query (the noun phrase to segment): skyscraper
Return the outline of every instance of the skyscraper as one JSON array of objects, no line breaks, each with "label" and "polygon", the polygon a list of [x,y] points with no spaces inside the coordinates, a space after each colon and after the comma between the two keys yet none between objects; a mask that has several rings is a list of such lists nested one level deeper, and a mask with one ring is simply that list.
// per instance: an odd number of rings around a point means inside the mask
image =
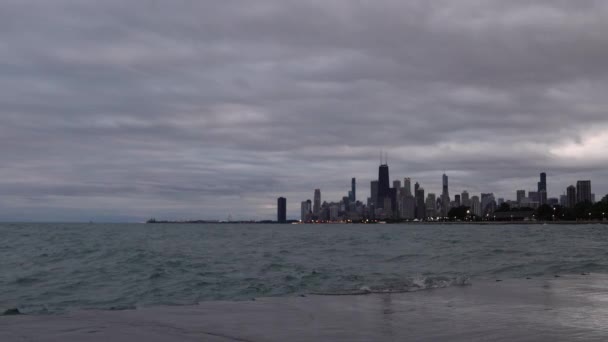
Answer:
[{"label": "skyscraper", "polygon": [[375,207],[384,209],[384,199],[391,196],[389,192],[390,187],[389,172],[389,168],[387,164],[383,164],[379,166],[378,179],[378,199]]},{"label": "skyscraper", "polygon": [[517,190],[516,192],[516,196],[518,204],[521,204],[522,200],[526,197],[526,191],[524,190]]},{"label": "skyscraper", "polygon": [[461,205],[463,206],[470,207],[471,205],[469,195],[469,194],[466,190],[462,192],[461,199]]},{"label": "skyscraper", "polygon": [[436,217],[437,212],[436,211],[436,196],[434,193],[430,193],[427,195],[426,202],[426,217]]},{"label": "skyscraper", "polygon": [[407,195],[412,196],[411,187],[411,179],[406,177],[405,179],[404,177],[403,190],[406,196]]},{"label": "skyscraper", "polygon": [[352,202],[356,202],[356,178],[353,177],[351,181],[351,196],[350,201]]},{"label": "skyscraper", "polygon": [[569,208],[574,208],[577,202],[577,198],[576,189],[573,185],[570,185],[567,189],[567,193],[566,198],[567,196],[566,206]]},{"label": "skyscraper", "polygon": [[425,194],[425,190],[416,183],[417,184],[416,189],[416,217],[417,219],[422,220],[426,218],[426,211]]},{"label": "skyscraper", "polygon": [[455,194],[455,200],[454,200],[456,207],[460,207],[461,205],[461,196],[457,194],[456,196]]},{"label": "skyscraper", "polygon": [[314,199],[313,214],[316,218],[317,217],[320,215],[321,205],[321,193],[320,189],[315,189],[314,192]]},{"label": "skyscraper", "polygon": [[450,201],[448,185],[448,176],[445,174],[443,174],[442,179],[443,186],[441,198],[442,207],[441,210],[442,216],[447,217],[448,213],[450,209]]},{"label": "skyscraper", "polygon": [[591,181],[589,180],[580,180],[578,181],[577,182],[576,190],[577,198],[577,203],[588,202],[592,203]]},{"label": "skyscraper", "polygon": [[301,221],[305,222],[310,220],[311,210],[311,200],[309,200],[301,202]]},{"label": "skyscraper", "polygon": [[277,221],[280,223],[285,223],[286,221],[286,198],[282,197],[279,197],[277,201]]},{"label": "skyscraper", "polygon": [[540,182],[538,182],[538,192],[544,191],[546,192],[547,190],[546,175],[547,174],[543,172],[541,173],[540,174]]},{"label": "skyscraper", "polygon": [[472,213],[477,216],[481,216],[481,205],[480,200],[478,196],[472,196],[471,199],[471,213]]},{"label": "skyscraper", "polygon": [[376,180],[370,182],[370,190],[372,205],[376,208],[377,208],[378,198],[378,181]]}]

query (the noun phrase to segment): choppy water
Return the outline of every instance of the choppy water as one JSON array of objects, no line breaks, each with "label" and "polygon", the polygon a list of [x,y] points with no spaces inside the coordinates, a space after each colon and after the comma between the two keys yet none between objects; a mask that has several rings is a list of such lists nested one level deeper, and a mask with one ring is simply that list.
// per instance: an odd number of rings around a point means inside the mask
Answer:
[{"label": "choppy water", "polygon": [[358,293],[368,291],[407,291],[431,287],[442,287],[482,279],[532,277],[571,273],[608,271],[608,225],[517,225],[513,226],[431,225],[155,225],[129,224],[0,224],[0,310],[16,307],[28,313],[53,313],[78,308],[122,309],[145,305],[191,304],[208,300],[240,300],[264,296],[280,296],[310,293]]}]

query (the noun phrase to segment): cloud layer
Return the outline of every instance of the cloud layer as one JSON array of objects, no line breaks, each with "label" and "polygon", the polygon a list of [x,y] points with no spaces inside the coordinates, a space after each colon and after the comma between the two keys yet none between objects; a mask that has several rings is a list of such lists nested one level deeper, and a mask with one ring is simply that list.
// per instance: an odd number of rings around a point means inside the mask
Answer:
[{"label": "cloud layer", "polygon": [[513,198],[515,189],[535,189],[538,172],[547,171],[550,196],[556,196],[578,179],[591,179],[598,197],[608,192],[605,167],[608,142],[608,39],[608,4],[604,1],[377,1],[309,1],[273,0],[175,1],[123,2],[3,0],[0,20],[0,220],[116,220],[139,221],[153,216],[167,218],[274,218],[277,196],[287,196],[290,216],[298,217],[299,202],[312,197],[314,187],[322,188],[324,199],[339,199],[348,189],[351,177],[358,177],[360,198],[369,194],[369,181],[376,177],[379,150],[388,151],[392,178],[412,177],[430,192],[440,192],[440,174],[445,170],[450,176],[452,191],[493,192],[499,197]]}]

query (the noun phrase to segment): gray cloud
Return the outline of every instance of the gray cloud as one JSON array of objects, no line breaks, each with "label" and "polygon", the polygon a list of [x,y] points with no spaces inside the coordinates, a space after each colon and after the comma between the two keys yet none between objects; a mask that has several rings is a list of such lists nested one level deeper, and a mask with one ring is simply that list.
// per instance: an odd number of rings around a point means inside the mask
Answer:
[{"label": "gray cloud", "polygon": [[602,33],[608,31],[608,4],[602,1],[355,1],[184,1],[133,3],[114,0],[99,2],[3,0],[0,18],[0,220],[142,220],[151,216],[177,218],[273,218],[276,197],[286,195],[290,214],[297,216],[299,201],[311,198],[313,189],[320,186],[326,199],[339,199],[348,188],[350,176],[359,178],[360,195],[367,196],[369,181],[375,177],[379,150],[390,152],[391,177],[413,177],[429,191],[439,192],[443,169],[451,176],[452,191],[494,192],[501,197],[513,197],[515,188],[534,189],[538,172],[548,171],[550,196],[558,196],[566,186],[582,178],[591,178],[598,197],[608,192],[605,169],[608,159],[600,152],[608,147],[607,80],[608,43]]}]

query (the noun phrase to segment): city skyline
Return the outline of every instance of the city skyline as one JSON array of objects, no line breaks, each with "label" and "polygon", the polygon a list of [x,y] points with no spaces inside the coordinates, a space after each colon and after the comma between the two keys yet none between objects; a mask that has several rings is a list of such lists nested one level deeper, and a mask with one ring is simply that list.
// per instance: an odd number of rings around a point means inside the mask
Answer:
[{"label": "city skyline", "polygon": [[[390,179],[390,169],[387,161],[381,157],[378,169],[378,179],[370,181],[369,198],[356,198],[358,204],[361,208],[353,207],[354,202],[351,196],[352,189],[348,191],[348,195],[340,198],[320,198],[320,189],[315,189],[315,198],[319,203],[319,209],[306,212],[311,200],[305,200],[301,202],[299,217],[294,219],[304,221],[314,220],[320,217],[320,203],[328,204],[330,210],[334,206],[341,207],[340,212],[348,212],[349,202],[351,207],[349,211],[358,210],[358,217],[372,217],[379,219],[378,215],[383,215],[381,219],[390,218],[407,219],[426,219],[430,217],[446,217],[450,209],[462,206],[470,207],[472,213],[479,216],[491,213],[503,203],[508,204],[512,207],[537,208],[545,204],[552,206],[557,205],[567,208],[573,208],[575,204],[586,201],[592,203],[603,198],[605,194],[597,195],[593,192],[592,180],[578,180],[563,188],[559,195],[552,195],[548,174],[544,171],[538,173],[536,187],[528,189],[522,188],[514,188],[510,196],[501,197],[491,191],[476,193],[472,192],[467,189],[454,189],[449,186],[449,175],[443,173],[441,177],[441,192],[427,191],[425,197],[425,190],[419,182],[415,182],[415,188],[411,188],[412,177],[403,177],[403,186],[398,177]],[[407,199],[403,197],[412,196],[414,210],[411,217],[404,213],[409,212],[403,206]],[[394,205],[388,210],[392,214],[385,215],[381,213],[387,211],[386,206],[392,203]],[[337,216],[337,210],[329,220],[334,221]],[[355,183],[356,178],[352,178],[351,184]],[[347,215],[340,219],[348,219]],[[450,190],[455,194],[450,196]],[[446,200],[448,205],[443,205]],[[494,205],[489,209],[489,204]],[[572,195],[570,189],[574,189]]]},{"label": "city skyline", "polygon": [[153,216],[171,219],[264,219],[276,216],[276,197],[288,198],[288,217],[298,217],[300,199],[310,199],[310,189],[320,188],[327,197],[341,199],[352,177],[358,178],[359,198],[370,196],[367,184],[377,177],[376,162],[380,150],[388,152],[392,175],[407,176],[440,198],[442,171],[450,175],[450,188],[479,193],[491,190],[498,197],[511,197],[512,188],[537,189],[537,173],[547,170],[549,190],[565,188],[580,179],[592,179],[595,194],[607,194],[608,105],[607,42],[601,33],[608,31],[607,2],[435,1],[290,1],[268,0],[250,7],[234,1],[210,2],[193,1],[159,2],[147,6],[125,1],[78,2],[63,0],[50,1],[4,1],[1,13],[0,114],[0,221],[144,221]]}]

